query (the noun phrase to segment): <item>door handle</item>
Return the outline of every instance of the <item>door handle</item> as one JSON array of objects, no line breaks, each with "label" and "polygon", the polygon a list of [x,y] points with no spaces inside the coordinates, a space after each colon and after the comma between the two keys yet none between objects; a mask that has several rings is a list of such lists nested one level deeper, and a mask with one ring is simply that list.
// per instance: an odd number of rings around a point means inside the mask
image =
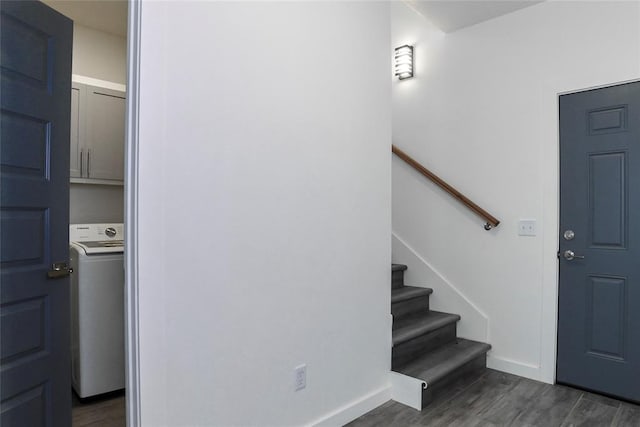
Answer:
[{"label": "door handle", "polygon": [[90,155],[91,151],[89,148],[87,151],[87,177],[90,178],[90,164],[91,166],[90,159]]},{"label": "door handle", "polygon": [[48,278],[53,278],[51,279],[66,277],[73,273],[73,268],[67,266],[66,262],[53,263],[51,267],[47,274]]},{"label": "door handle", "polygon": [[80,150],[80,177],[84,176],[83,175],[83,157],[84,155],[83,150]]},{"label": "door handle", "polygon": [[563,253],[564,260],[565,259],[569,261],[576,259],[583,259],[586,257],[577,255],[571,250],[565,250]]}]

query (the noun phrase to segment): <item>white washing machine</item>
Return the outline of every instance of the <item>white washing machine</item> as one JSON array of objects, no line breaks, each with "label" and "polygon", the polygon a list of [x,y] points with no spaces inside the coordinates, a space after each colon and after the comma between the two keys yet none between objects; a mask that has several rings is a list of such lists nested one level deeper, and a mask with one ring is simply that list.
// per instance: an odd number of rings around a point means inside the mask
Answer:
[{"label": "white washing machine", "polygon": [[74,271],[71,277],[72,386],[80,398],[84,398],[125,388],[124,319],[124,224],[72,224],[70,228],[70,263]]}]

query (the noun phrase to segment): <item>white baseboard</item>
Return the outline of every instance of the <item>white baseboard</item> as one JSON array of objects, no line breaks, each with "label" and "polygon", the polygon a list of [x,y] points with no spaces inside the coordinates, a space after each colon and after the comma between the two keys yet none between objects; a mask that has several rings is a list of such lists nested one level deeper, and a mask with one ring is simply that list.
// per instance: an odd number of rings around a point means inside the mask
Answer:
[{"label": "white baseboard", "polygon": [[516,361],[487,354],[487,366],[488,368],[527,378],[538,381],[545,381],[542,377],[540,366],[530,364]]},{"label": "white baseboard", "polygon": [[373,392],[344,406],[324,417],[310,424],[312,427],[331,427],[342,426],[352,421],[381,405],[391,399],[391,386],[389,385]]}]

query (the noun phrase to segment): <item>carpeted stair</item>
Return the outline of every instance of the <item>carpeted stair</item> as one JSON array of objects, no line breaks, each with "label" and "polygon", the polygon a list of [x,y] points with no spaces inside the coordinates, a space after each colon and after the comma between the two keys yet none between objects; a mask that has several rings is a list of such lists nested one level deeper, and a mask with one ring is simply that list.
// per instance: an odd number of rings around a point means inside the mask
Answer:
[{"label": "carpeted stair", "polygon": [[456,334],[456,323],[461,319],[459,315],[429,310],[429,296],[433,293],[432,289],[404,285],[404,272],[408,269],[406,265],[392,264],[391,312],[393,316],[393,332],[392,371],[423,380],[428,385],[422,395],[422,408],[426,406],[437,396],[455,384],[476,378],[486,367],[486,352],[492,348],[489,344],[458,338]]}]

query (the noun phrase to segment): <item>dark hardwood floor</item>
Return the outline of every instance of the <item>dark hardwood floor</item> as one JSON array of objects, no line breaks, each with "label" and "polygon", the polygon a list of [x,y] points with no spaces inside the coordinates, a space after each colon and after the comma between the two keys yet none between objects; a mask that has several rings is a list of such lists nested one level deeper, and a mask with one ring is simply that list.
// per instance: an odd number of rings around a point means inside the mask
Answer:
[{"label": "dark hardwood floor", "polygon": [[73,395],[72,420],[72,427],[126,427],[124,391],[86,400],[81,402],[75,393]]},{"label": "dark hardwood floor", "polygon": [[[468,384],[455,386],[451,391],[440,396],[427,408],[421,412],[395,402],[390,401],[350,423],[349,427],[388,426],[406,427],[421,426],[490,427],[494,426],[551,427],[555,426],[570,427],[576,426],[611,427],[640,427],[640,406],[564,386],[546,384],[492,370],[488,370],[474,381]],[[81,402],[74,395],[73,412],[73,427],[125,427],[125,395],[121,393]]]},{"label": "dark hardwood floor", "polygon": [[469,384],[455,388],[450,392],[441,396],[421,412],[393,401],[388,402],[350,423],[349,427],[382,426],[449,426],[464,427],[481,426],[485,427],[496,426],[538,426],[542,427],[563,426],[592,426],[596,427],[621,426],[640,427],[640,406],[564,386],[547,384],[488,369],[485,373]]}]

